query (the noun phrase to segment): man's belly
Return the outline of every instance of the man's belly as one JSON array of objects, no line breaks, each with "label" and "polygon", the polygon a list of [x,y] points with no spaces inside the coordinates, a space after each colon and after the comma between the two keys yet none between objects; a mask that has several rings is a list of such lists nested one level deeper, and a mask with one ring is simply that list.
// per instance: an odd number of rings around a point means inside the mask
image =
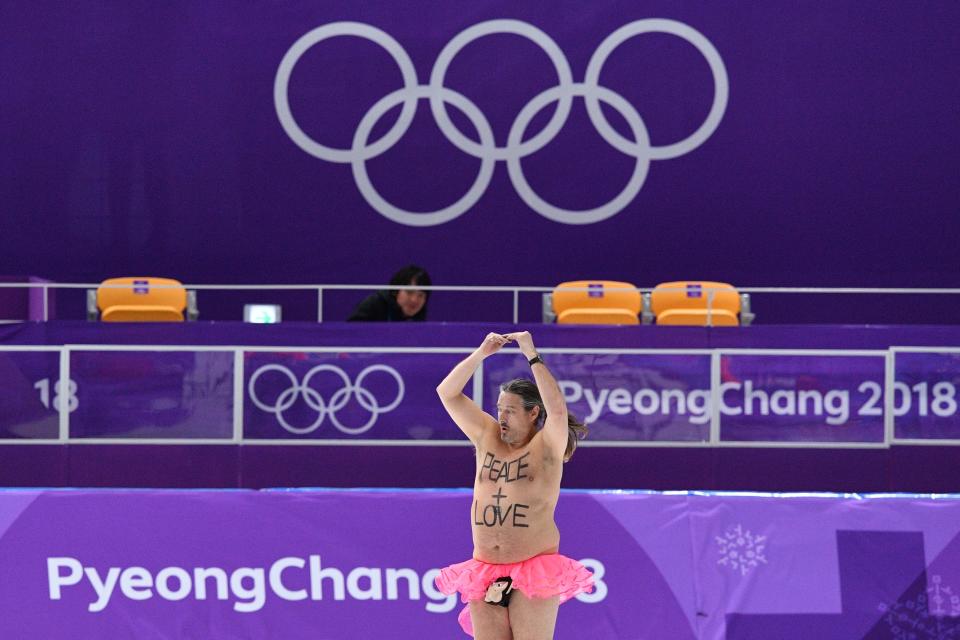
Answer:
[{"label": "man's belly", "polygon": [[[506,499],[499,490],[489,496],[490,491],[477,489],[471,509],[471,518],[474,546],[474,557],[485,562],[496,563],[507,563],[518,562],[540,554],[557,552],[559,543],[559,533],[553,518],[553,504],[516,495],[514,499]],[[477,492],[485,499],[476,499]]]}]

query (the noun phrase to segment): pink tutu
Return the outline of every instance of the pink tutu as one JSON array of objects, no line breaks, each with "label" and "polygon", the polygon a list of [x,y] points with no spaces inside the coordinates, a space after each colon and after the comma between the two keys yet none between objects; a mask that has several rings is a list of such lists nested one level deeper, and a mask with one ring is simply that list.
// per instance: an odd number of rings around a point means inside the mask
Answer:
[{"label": "pink tutu", "polygon": [[[491,564],[472,559],[443,568],[434,582],[441,592],[448,595],[459,592],[463,603],[484,599],[487,589],[496,579],[507,576],[512,577],[512,586],[530,598],[546,598],[558,596],[560,604],[579,594],[592,591],[594,585],[592,573],[581,563],[560,554],[547,554],[534,557],[518,563],[504,564]],[[468,606],[460,612],[458,619],[465,632],[473,637],[473,630]]]}]

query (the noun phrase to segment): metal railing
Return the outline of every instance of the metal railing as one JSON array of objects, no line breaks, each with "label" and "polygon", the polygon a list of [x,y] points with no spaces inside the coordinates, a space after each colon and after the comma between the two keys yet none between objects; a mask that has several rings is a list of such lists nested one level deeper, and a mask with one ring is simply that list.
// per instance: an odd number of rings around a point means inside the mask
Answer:
[{"label": "metal railing", "polygon": [[[688,417],[687,426],[693,433],[700,426],[708,425],[707,431],[697,438],[640,436],[633,439],[606,439],[594,437],[578,445],[586,447],[711,447],[871,449],[902,445],[933,446],[960,446],[958,435],[897,435],[896,419],[904,416],[909,423],[918,417],[932,421],[955,420],[959,414],[956,384],[948,379],[955,374],[934,371],[934,377],[910,388],[896,374],[899,354],[930,354],[960,357],[960,348],[951,346],[928,347],[892,346],[885,349],[793,349],[719,348],[709,349],[548,347],[540,350],[546,355],[604,356],[604,366],[608,366],[610,357],[660,356],[709,359],[709,373],[701,390],[691,384],[691,391],[705,391],[709,400],[702,408],[705,420],[697,423]],[[246,355],[276,356],[293,353],[335,357],[345,353],[391,356],[435,354],[470,354],[474,347],[391,347],[345,346],[319,347],[218,345],[159,345],[71,344],[67,345],[0,345],[0,356],[40,352],[58,354],[57,376],[33,383],[44,409],[58,415],[56,436],[20,437],[0,436],[2,445],[73,444],[242,445],[351,446],[473,446],[451,426],[455,439],[400,439],[359,436],[366,431],[337,427],[349,436],[330,438],[306,437],[313,429],[277,429],[275,436],[247,435],[248,416],[259,409],[247,404],[257,372],[249,374]],[[229,433],[199,437],[175,436],[132,436],[121,428],[120,436],[72,435],[71,415],[80,405],[85,382],[71,373],[72,355],[98,353],[162,353],[229,354],[232,358]],[[811,435],[799,440],[725,438],[721,430],[724,416],[741,416],[739,407],[728,407],[724,399],[725,387],[734,383],[722,380],[721,357],[732,357],[853,357],[882,360],[882,378],[863,382],[857,389],[867,401],[858,407],[850,400],[844,417],[857,416],[867,420],[878,419],[882,421],[882,438],[857,440]],[[472,377],[470,396],[477,405],[483,408],[487,369],[481,365]],[[576,369],[556,368],[559,385],[576,380]],[[799,415],[806,415],[809,428],[818,425],[825,416],[819,408],[807,415],[801,407]],[[911,393],[922,393],[925,400],[911,408]],[[309,406],[319,411],[336,404],[332,400]],[[496,357],[507,357],[520,353],[517,349],[506,348]],[[938,411],[928,395],[933,388],[933,397],[945,400]],[[113,367],[93,373],[100,376],[118,375]],[[278,367],[276,363],[260,363],[259,371]],[[596,416],[617,419],[609,410]],[[680,415],[692,415],[694,410],[678,409]],[[295,391],[285,408],[297,401]],[[938,385],[948,385],[943,394],[936,390]],[[185,386],[176,384],[176,392],[183,393]],[[665,401],[661,415],[668,415]],[[566,398],[570,404],[583,400]],[[416,415],[428,413],[426,407]]]},{"label": "metal railing", "polygon": [[[175,285],[151,284],[152,288],[183,288],[194,291],[315,291],[317,295],[316,308],[316,322],[323,322],[323,300],[325,291],[374,291],[395,288],[385,284],[184,284],[179,287]],[[807,294],[828,295],[843,294],[866,295],[949,295],[960,296],[960,288],[937,288],[927,287],[913,288],[891,287],[733,287],[737,294]],[[418,290],[430,291],[470,293],[502,293],[512,295],[513,322],[518,323],[520,294],[527,293],[546,295],[554,292],[555,286],[450,285],[433,285],[429,286],[416,286]],[[42,320],[49,321],[49,291],[60,289],[94,290],[101,287],[112,288],[132,288],[131,284],[72,283],[52,282],[0,282],[0,289],[40,289],[42,293]],[[643,296],[651,293],[658,286],[642,286],[634,288],[605,287],[609,291],[637,291]],[[707,308],[712,309],[714,295],[718,291],[730,291],[726,288],[704,286],[701,290],[707,295]],[[566,289],[570,291],[593,291],[592,287]],[[685,287],[675,287],[681,291]]]}]

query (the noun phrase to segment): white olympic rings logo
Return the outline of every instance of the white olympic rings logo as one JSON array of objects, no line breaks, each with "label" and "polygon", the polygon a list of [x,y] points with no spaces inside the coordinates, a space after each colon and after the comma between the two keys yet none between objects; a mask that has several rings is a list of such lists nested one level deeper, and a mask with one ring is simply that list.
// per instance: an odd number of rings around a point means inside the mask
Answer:
[{"label": "white olympic rings logo", "polygon": [[[339,431],[351,435],[362,434],[372,427],[379,415],[394,410],[403,399],[405,388],[403,379],[394,368],[381,364],[371,365],[362,370],[353,384],[343,370],[333,365],[323,364],[315,366],[307,372],[302,382],[298,382],[294,373],[288,368],[278,364],[266,364],[257,369],[250,378],[248,384],[248,396],[255,406],[265,412],[274,414],[282,427],[290,433],[301,435],[311,433],[321,425],[325,417],[329,415],[332,423]],[[368,374],[381,370],[393,377],[398,387],[397,396],[388,404],[382,407],[371,392],[361,385]],[[260,376],[270,371],[280,372],[288,378],[290,385],[277,398],[272,406],[260,401],[255,391],[255,385]],[[296,427],[288,423],[283,413],[292,407],[298,397],[302,397],[308,406],[319,413],[314,422],[305,427]],[[337,412],[346,406],[352,395],[365,410],[371,414],[367,422],[358,427],[349,427],[342,424],[337,416]],[[319,372],[330,372],[339,377],[344,385],[332,395],[327,402],[318,391],[309,386],[310,380]]]},{"label": "white olympic rings logo", "polygon": [[[403,47],[386,32],[367,24],[355,22],[334,22],[315,28],[298,39],[282,58],[274,82],[274,103],[282,127],[297,146],[310,155],[329,162],[350,164],[357,187],[368,203],[383,216],[398,223],[413,226],[435,226],[451,221],[470,209],[485,192],[491,180],[496,161],[505,160],[511,181],[520,198],[532,209],[548,219],[565,224],[590,224],[615,216],[634,199],[645,181],[650,161],[676,158],[697,148],[717,129],[727,107],[729,88],[725,66],[716,48],[699,32],[684,23],[667,19],[642,19],[627,24],[610,34],[599,46],[589,61],[583,82],[574,82],[568,61],[560,48],[543,30],[520,20],[503,19],[481,22],[459,33],[443,48],[434,65],[428,85],[419,85],[414,65]],[[609,55],[625,41],[639,34],[660,32],[675,35],[694,45],[707,61],[713,77],[714,93],[712,106],[702,125],[685,139],[666,145],[651,145],[646,126],[634,107],[622,96],[598,84],[601,71]],[[370,40],[384,48],[399,66],[404,87],[381,98],[367,111],[355,132],[350,149],[331,148],[315,141],[299,127],[290,109],[288,91],[292,69],[310,47],[335,36],[353,36]],[[413,212],[394,206],[379,194],[367,174],[366,161],[386,152],[407,132],[420,99],[428,99],[435,121],[446,138],[459,149],[482,160],[477,176],[469,190],[457,202],[431,212]],[[496,33],[516,34],[532,41],[541,47],[555,67],[559,84],[535,96],[521,110],[512,123],[506,146],[497,147],[489,121],[475,103],[442,83],[454,56],[473,40]],[[583,97],[591,123],[606,142],[637,162],[624,190],[607,203],[589,210],[569,210],[550,204],[535,192],[524,176],[521,160],[549,144],[565,124],[574,97]],[[455,126],[446,111],[448,102],[465,114],[478,132],[479,144],[463,135]],[[382,115],[401,103],[403,108],[394,126],[378,141],[369,142],[371,131]],[[530,121],[551,102],[558,102],[556,111],[544,129],[528,140],[522,140]],[[618,111],[631,129],[633,141],[621,136],[609,123],[600,108],[601,101]]]}]

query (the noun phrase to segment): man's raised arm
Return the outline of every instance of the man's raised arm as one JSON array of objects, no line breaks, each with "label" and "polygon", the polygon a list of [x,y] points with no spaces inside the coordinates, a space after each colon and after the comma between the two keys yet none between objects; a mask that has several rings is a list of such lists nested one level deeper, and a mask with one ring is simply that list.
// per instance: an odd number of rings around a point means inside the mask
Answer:
[{"label": "man's raised arm", "polygon": [[485,412],[463,393],[463,389],[483,360],[499,350],[509,341],[507,337],[491,332],[476,350],[453,368],[437,388],[437,392],[446,410],[457,425],[472,442],[477,443],[485,430],[496,424],[496,420]]},{"label": "man's raised arm", "polygon": [[508,340],[515,341],[522,354],[530,361],[536,358],[531,367],[532,372],[544,406],[546,417],[542,433],[549,446],[562,457],[568,442],[568,412],[562,392],[555,378],[539,357],[529,332],[518,332],[504,335]]}]

